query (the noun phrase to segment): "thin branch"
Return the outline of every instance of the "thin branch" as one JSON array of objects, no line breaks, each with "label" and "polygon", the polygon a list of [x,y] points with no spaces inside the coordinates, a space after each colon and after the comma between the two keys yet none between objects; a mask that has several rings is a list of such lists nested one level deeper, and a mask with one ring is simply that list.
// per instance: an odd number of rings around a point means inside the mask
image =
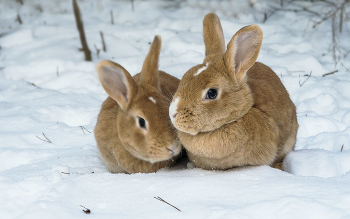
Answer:
[{"label": "thin branch", "polygon": [[132,8],[133,13],[134,11],[134,0],[131,0]]},{"label": "thin branch", "polygon": [[99,56],[100,51],[101,50],[97,48],[96,44],[94,44],[94,48],[95,46],[97,56]]},{"label": "thin branch", "polygon": [[113,14],[113,10],[110,11],[111,20],[111,24],[114,25],[114,19]]},{"label": "thin branch", "polygon": [[36,135],[35,136],[39,139],[46,142],[51,143],[52,143],[51,140],[50,140],[46,137],[44,133],[42,133],[46,140],[42,139]]},{"label": "thin branch", "polygon": [[154,198],[167,204],[171,206],[176,209],[176,210],[181,211],[181,210],[167,202],[161,198],[159,197],[154,197]]},{"label": "thin branch", "polygon": [[339,71],[337,70],[327,73],[323,74],[322,77],[324,77],[335,73]]},{"label": "thin branch", "polygon": [[103,33],[101,30],[100,33],[102,44],[102,48],[105,53],[106,51],[106,47]]},{"label": "thin branch", "polygon": [[21,24],[22,24],[22,21],[19,13],[18,11],[16,21],[20,22],[18,23]]},{"label": "thin branch", "polygon": [[91,210],[81,205],[80,206],[84,208],[82,211],[87,214],[90,214],[91,212]]},{"label": "thin branch", "polygon": [[82,130],[85,136],[84,128],[87,132],[92,133],[84,127],[83,126],[79,126]]},{"label": "thin branch", "polygon": [[311,77],[312,71],[311,71],[309,75],[308,76],[308,77],[304,82],[300,84],[300,80],[299,83],[300,87]]},{"label": "thin branch", "polygon": [[74,14],[75,16],[76,24],[80,37],[80,39],[85,56],[85,60],[88,61],[92,61],[91,55],[91,51],[89,50],[85,35],[84,28],[79,7],[76,1],[77,0],[74,0],[72,1]]}]

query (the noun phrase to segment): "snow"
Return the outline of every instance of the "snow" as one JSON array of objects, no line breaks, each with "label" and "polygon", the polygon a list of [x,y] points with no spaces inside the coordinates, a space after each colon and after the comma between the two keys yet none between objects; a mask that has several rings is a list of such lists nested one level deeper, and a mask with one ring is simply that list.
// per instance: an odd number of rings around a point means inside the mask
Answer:
[{"label": "snow", "polygon": [[[207,1],[203,0],[179,1],[134,1],[134,12],[130,1],[99,1],[89,0],[79,1],[88,42],[94,62],[85,62],[82,52],[78,50],[81,46],[72,11],[71,0],[52,1],[27,0],[22,6],[16,1],[1,1],[0,16],[0,218],[173,218],[350,218],[350,95],[349,58],[343,59],[341,64],[335,66],[329,46],[331,42],[330,19],[315,29],[307,26],[309,21],[305,15],[292,12],[277,12],[262,24],[267,0],[243,1]],[[296,149],[286,157],[284,164],[285,172],[265,166],[237,168],[226,171],[208,171],[195,168],[184,159],[176,165],[151,174],[110,174],[99,156],[93,132],[100,106],[107,96],[99,82],[95,68],[100,59],[108,59],[119,63],[133,75],[139,72],[152,40],[157,33],[162,36],[162,50],[160,56],[160,68],[180,79],[188,69],[204,61],[204,45],[202,37],[202,20],[207,12],[216,12],[220,18],[227,43],[238,29],[249,24],[258,24],[265,34],[258,60],[271,67],[282,80],[297,108],[299,127]],[[100,30],[104,34],[107,50],[96,54],[95,46],[101,50]],[[349,25],[344,23],[342,38],[349,34]],[[169,205],[154,198],[158,196],[181,210],[177,210]],[[17,13],[21,14],[22,26],[16,21]],[[112,9],[114,17],[114,25],[111,24],[110,13]],[[91,215],[84,214],[85,207],[91,210]],[[350,51],[349,41],[342,45]],[[325,77],[321,75],[335,71],[339,71]],[[305,3],[308,8],[313,6]]]}]

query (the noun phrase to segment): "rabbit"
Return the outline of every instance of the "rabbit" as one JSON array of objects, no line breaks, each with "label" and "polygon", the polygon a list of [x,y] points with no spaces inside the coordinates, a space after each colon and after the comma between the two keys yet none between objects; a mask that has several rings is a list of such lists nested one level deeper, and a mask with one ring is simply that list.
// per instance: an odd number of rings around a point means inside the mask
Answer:
[{"label": "rabbit", "polygon": [[172,96],[175,92],[179,83],[178,79],[162,71],[158,70],[159,55],[161,47],[161,37],[157,35],[154,40],[144,61],[141,72],[132,77],[127,70],[120,65],[111,61],[104,60],[99,63],[97,67],[98,77],[103,88],[109,96],[103,103],[95,125],[94,133],[100,155],[110,172],[115,173],[146,173],[155,172],[159,169],[173,164],[181,151],[182,146],[176,135],[176,131],[169,120],[168,111]]},{"label": "rabbit", "polygon": [[228,44],[226,52],[223,32],[218,16],[213,13],[208,13],[203,20],[203,35],[205,46],[205,58],[203,63],[193,67],[185,73],[174,96],[169,108],[169,115],[172,122],[192,164],[198,168],[223,170],[239,166],[269,165],[282,170],[283,159],[295,146],[298,125],[295,106],[291,100],[287,91],[276,74],[267,66],[256,61],[262,43],[263,33],[257,25],[252,25],[244,27],[237,32]]}]

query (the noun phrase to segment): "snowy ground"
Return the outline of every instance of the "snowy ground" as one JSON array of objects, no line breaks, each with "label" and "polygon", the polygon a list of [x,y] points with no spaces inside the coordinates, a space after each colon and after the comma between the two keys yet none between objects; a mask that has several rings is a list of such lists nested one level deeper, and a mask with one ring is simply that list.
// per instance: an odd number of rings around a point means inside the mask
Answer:
[{"label": "snowy ground", "polygon": [[[350,83],[350,58],[342,59],[343,65],[335,66],[329,49],[331,32],[330,21],[326,21],[315,30],[307,27],[308,19],[293,12],[277,12],[265,22],[261,23],[266,2],[262,0],[255,0],[252,8],[247,2],[235,3],[228,1],[135,1],[133,12],[130,1],[108,1],[88,0],[78,1],[82,12],[89,46],[93,54],[93,62],[85,62],[82,52],[78,51],[80,45],[70,1],[26,0],[22,6],[18,2],[2,0],[0,6],[0,218],[234,218],[350,218]],[[264,32],[264,40],[258,60],[272,67],[279,76],[289,92],[298,110],[299,129],[296,150],[287,157],[285,164],[287,173],[265,166],[234,169],[229,171],[207,171],[199,169],[187,169],[185,160],[178,166],[167,168],[153,174],[109,174],[101,160],[92,133],[101,103],[107,96],[100,85],[95,70],[95,65],[102,59],[109,59],[121,64],[133,74],[138,72],[155,34],[162,35],[163,43],[159,68],[179,78],[191,67],[203,61],[204,49],[202,38],[202,19],[207,12],[216,12],[221,19],[227,43],[238,29],[249,24],[258,24]],[[108,50],[97,55],[94,45],[101,50],[100,30],[104,33]],[[181,210],[176,209],[154,198],[160,197]],[[343,37],[349,37],[349,26],[344,26]],[[84,214],[82,205],[91,210],[91,215]],[[21,17],[22,26],[16,20],[18,11]],[[325,77],[321,75],[335,70],[339,71]],[[113,9],[114,25],[111,24],[110,13]],[[344,47],[350,49],[349,40]]]}]

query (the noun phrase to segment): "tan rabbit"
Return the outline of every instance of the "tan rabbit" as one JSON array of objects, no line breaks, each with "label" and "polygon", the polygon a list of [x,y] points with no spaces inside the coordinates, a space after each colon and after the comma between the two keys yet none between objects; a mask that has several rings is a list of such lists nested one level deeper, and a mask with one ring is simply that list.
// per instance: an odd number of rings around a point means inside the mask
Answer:
[{"label": "tan rabbit", "polygon": [[176,135],[176,130],[172,126],[168,116],[168,108],[170,104],[171,97],[175,92],[179,83],[178,79],[162,71],[158,71],[158,63],[161,44],[161,40],[160,36],[156,36],[145,59],[141,72],[133,77],[123,67],[116,63],[104,60],[99,63],[97,67],[98,77],[104,89],[109,96],[102,105],[94,132],[100,154],[105,163],[110,171],[114,173],[142,173],[155,172],[159,169],[174,163],[176,158],[180,152],[182,147]]},{"label": "tan rabbit", "polygon": [[280,168],[284,157],[294,148],[298,126],[295,106],[291,100],[285,88],[278,77],[269,67],[256,61],[258,56],[263,36],[261,29],[255,25],[246,26],[239,30],[230,41],[225,52],[225,45],[223,33],[219,18],[213,13],[208,13],[203,20],[203,32],[206,56],[203,63],[194,67],[187,71],[181,80],[169,109],[169,115],[178,132],[178,136],[186,150],[191,162],[197,167],[208,169],[226,169],[239,166],[252,165],[269,165]]}]

